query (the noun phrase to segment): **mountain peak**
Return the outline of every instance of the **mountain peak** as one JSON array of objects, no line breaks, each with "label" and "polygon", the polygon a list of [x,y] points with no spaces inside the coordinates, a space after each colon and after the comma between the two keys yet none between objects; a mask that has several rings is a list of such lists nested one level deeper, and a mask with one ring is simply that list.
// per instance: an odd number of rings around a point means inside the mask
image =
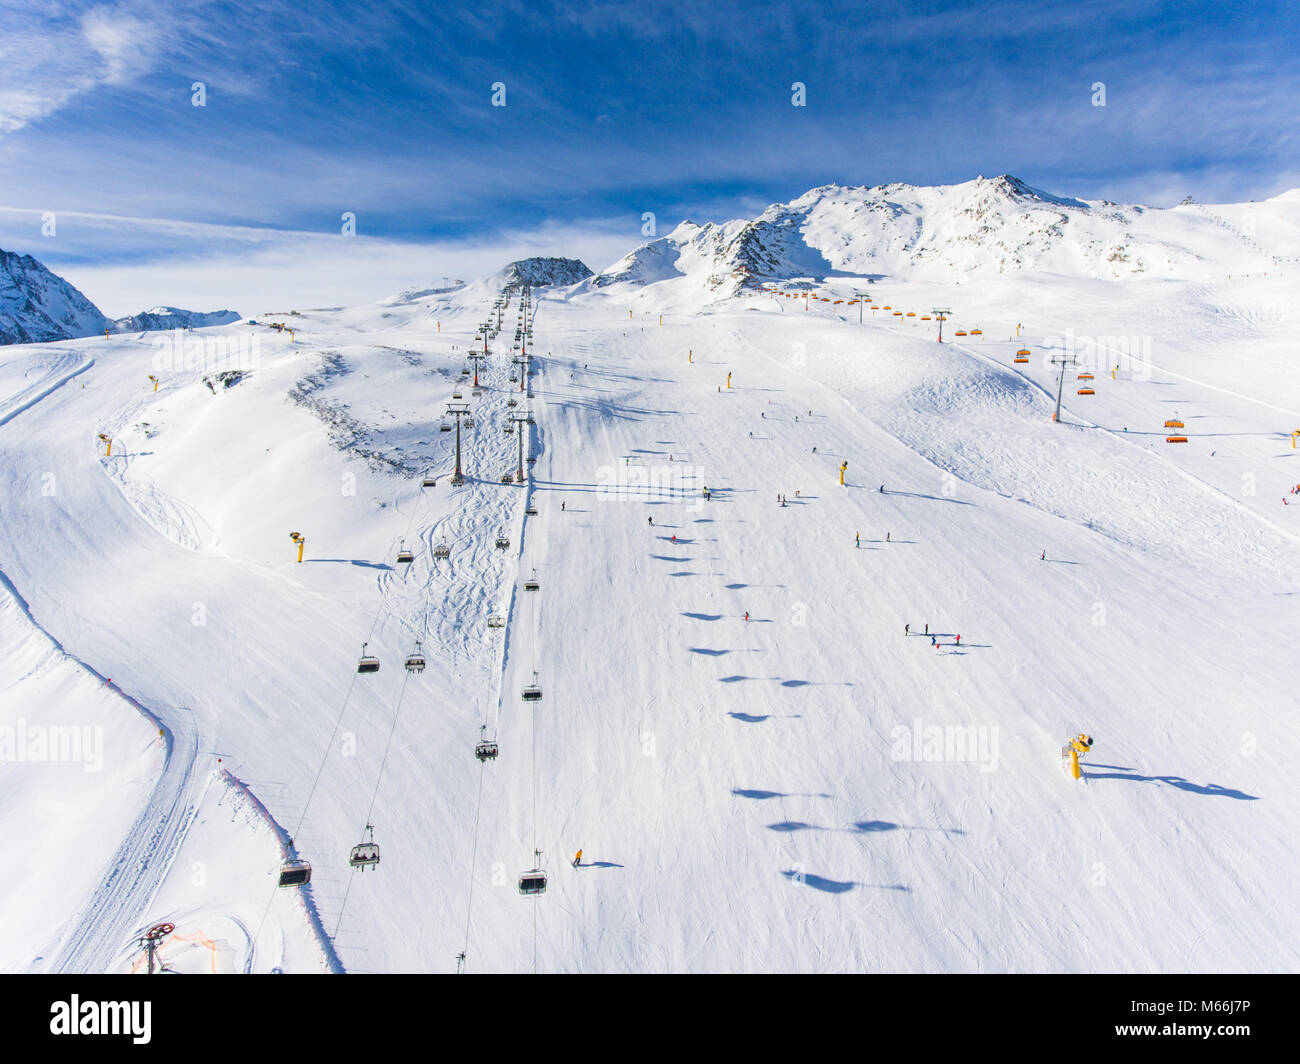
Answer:
[{"label": "mountain peak", "polygon": [[555,285],[565,286],[577,283],[593,275],[593,271],[579,260],[559,257],[532,257],[508,263],[499,275],[504,285],[526,285],[532,287]]}]

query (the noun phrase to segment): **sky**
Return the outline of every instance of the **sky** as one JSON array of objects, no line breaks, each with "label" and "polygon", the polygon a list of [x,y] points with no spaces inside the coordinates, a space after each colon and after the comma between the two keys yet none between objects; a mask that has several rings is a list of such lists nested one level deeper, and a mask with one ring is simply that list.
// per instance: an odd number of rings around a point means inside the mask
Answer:
[{"label": "sky", "polygon": [[1008,172],[1055,194],[1169,206],[1190,194],[1207,203],[1262,199],[1300,185],[1300,5],[1293,0],[1200,3],[1022,0],[983,2],[637,2],[498,0],[489,3],[124,0],[114,3],[0,0],[0,248],[32,254],[77,285],[108,314],[127,314],[161,303],[255,313],[270,297],[304,307],[368,301],[445,277],[474,278],[531,253],[579,257],[599,271],[643,241],[647,211],[661,235],[686,218],[700,223],[752,216],[818,185],[949,184]]}]

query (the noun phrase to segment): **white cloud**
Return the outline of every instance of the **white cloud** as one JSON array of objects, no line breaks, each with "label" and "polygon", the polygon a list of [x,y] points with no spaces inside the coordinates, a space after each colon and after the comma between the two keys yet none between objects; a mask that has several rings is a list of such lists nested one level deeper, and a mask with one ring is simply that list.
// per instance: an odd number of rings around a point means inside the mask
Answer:
[{"label": "white cloud", "polygon": [[58,213],[55,238],[40,238],[40,212],[0,206],[0,247],[31,254],[72,283],[110,316],[123,316],[161,303],[199,310],[232,309],[250,315],[276,306],[311,307],[369,303],[448,275],[469,281],[491,274],[514,259],[543,254],[579,258],[597,272],[625,255],[642,238],[612,232],[608,222],[594,221],[572,226],[545,225],[530,231],[506,232],[482,239],[417,243],[362,237],[66,212]]},{"label": "white cloud", "polygon": [[4,33],[0,36],[0,135],[14,132],[64,108],[77,97],[100,86],[124,87],[150,71],[169,31],[168,7],[155,5],[151,0],[133,0],[119,4],[96,6],[77,18],[55,5],[34,5],[5,9]]}]

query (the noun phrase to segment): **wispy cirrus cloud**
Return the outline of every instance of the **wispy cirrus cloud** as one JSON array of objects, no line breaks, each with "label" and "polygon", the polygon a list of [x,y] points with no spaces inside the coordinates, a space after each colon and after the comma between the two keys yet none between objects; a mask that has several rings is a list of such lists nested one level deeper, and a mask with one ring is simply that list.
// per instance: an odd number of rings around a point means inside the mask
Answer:
[{"label": "wispy cirrus cloud", "polygon": [[125,86],[152,70],[168,37],[168,7],[151,3],[99,4],[79,11],[70,5],[38,5],[6,4],[0,14],[5,32],[0,33],[0,134],[12,133],[55,112],[98,86]]}]

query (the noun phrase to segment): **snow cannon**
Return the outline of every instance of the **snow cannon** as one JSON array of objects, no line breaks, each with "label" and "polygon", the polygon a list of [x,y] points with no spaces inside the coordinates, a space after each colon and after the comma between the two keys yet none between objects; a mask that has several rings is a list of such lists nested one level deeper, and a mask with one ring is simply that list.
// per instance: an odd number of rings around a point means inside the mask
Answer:
[{"label": "snow cannon", "polygon": [[1093,738],[1082,733],[1069,740],[1062,750],[1062,765],[1076,781],[1083,777],[1079,761],[1079,755],[1089,753],[1093,744]]}]

